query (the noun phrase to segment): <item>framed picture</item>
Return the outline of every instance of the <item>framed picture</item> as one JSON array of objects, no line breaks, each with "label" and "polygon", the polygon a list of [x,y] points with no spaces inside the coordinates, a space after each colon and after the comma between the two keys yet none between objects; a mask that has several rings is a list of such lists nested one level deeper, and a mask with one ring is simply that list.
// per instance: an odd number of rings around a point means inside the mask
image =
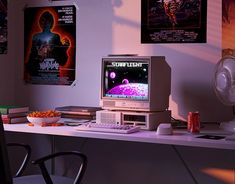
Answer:
[{"label": "framed picture", "polygon": [[230,0],[222,0],[222,56],[225,56],[230,55],[235,56],[235,34],[234,30],[235,26],[235,10],[234,1]]},{"label": "framed picture", "polygon": [[29,7],[25,8],[24,13],[24,39],[25,43],[24,52],[25,59],[24,60],[24,79],[27,83],[36,84],[59,85],[70,85],[74,82],[75,78],[76,56],[76,9],[75,5],[65,5],[61,6],[39,7]]},{"label": "framed picture", "polygon": [[7,38],[8,29],[7,24],[7,0],[0,0],[0,54],[6,54],[7,52],[8,39]]},{"label": "framed picture", "polygon": [[206,43],[207,26],[207,0],[141,0],[141,43]]}]

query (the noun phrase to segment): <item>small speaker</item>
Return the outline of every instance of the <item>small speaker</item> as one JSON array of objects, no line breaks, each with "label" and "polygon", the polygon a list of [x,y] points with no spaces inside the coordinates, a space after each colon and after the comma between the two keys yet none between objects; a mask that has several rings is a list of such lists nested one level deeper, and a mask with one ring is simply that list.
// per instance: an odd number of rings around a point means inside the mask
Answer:
[{"label": "small speaker", "polygon": [[102,111],[96,111],[96,123],[108,123],[117,124],[121,124],[121,112],[110,111],[104,110],[100,110]]}]

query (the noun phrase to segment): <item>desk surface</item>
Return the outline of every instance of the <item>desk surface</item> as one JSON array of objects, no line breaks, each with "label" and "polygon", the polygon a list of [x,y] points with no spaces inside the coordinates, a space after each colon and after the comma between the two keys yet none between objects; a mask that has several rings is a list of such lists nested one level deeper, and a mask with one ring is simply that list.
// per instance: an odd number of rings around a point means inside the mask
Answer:
[{"label": "desk surface", "polygon": [[176,145],[189,146],[210,148],[225,149],[235,150],[235,141],[229,141],[224,139],[216,140],[197,138],[200,135],[207,135],[205,134],[214,135],[218,135],[227,136],[232,134],[219,129],[214,126],[210,126],[202,129],[200,134],[190,134],[185,130],[174,130],[173,135],[156,135],[155,131],[142,131],[130,134],[124,134],[106,133],[94,132],[78,131],[73,128],[69,126],[51,127],[41,127],[37,126],[31,127],[26,124],[5,124],[4,127],[5,131],[27,133],[31,133],[51,135],[62,136],[66,136],[87,138],[91,138],[113,140],[118,140],[136,142],[150,143],[163,144]]}]

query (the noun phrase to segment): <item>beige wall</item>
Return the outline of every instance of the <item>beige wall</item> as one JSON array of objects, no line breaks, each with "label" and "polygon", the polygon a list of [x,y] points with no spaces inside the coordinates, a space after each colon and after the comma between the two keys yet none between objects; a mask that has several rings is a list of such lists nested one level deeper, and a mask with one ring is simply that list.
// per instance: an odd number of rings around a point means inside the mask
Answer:
[{"label": "beige wall", "polygon": [[14,0],[9,2],[9,12],[11,19],[11,27],[10,36],[12,40],[11,49],[15,51],[13,55],[8,57],[6,62],[15,64],[15,80],[16,84],[10,88],[11,91],[15,89],[16,102],[20,104],[26,103],[30,106],[32,110],[36,110],[52,108],[63,105],[77,105],[98,106],[99,102],[101,58],[107,54],[136,53],[140,55],[164,55],[172,70],[172,88],[169,108],[171,109],[175,118],[185,119],[188,112],[198,110],[200,113],[202,121],[221,121],[232,119],[232,112],[230,107],[226,107],[219,102],[214,93],[212,83],[213,75],[215,64],[221,57],[221,0],[208,0],[208,6],[207,43],[197,44],[140,44],[140,0],[102,0],[98,1],[94,0],[81,0],[73,1],[78,6],[77,17],[77,40],[76,77],[75,86],[26,85],[23,81],[23,47],[24,43],[23,32],[23,8],[26,6],[43,6],[44,4],[50,6],[61,4],[70,4],[71,1],[58,1],[54,2],[43,0],[32,1],[22,0]]}]

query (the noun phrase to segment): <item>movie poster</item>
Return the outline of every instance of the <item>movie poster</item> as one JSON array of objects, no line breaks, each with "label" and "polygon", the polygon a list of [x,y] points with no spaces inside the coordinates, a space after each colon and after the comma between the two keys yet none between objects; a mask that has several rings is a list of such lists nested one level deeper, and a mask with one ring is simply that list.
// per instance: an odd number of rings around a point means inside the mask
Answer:
[{"label": "movie poster", "polygon": [[206,43],[207,23],[207,0],[141,0],[141,43]]},{"label": "movie poster", "polygon": [[7,43],[8,45],[7,38],[7,34],[8,30],[7,25],[7,0],[0,0],[0,54],[6,54],[7,52]]},{"label": "movie poster", "polygon": [[27,83],[35,84],[56,85],[71,85],[75,79],[75,69],[76,62],[75,58],[76,44],[76,7],[73,5],[63,5],[65,6],[42,7],[29,7],[25,8],[24,13],[24,27],[25,49],[25,59],[24,63],[25,67],[24,78]]},{"label": "movie poster", "polygon": [[229,55],[231,55],[235,56],[235,17],[235,1],[231,0],[222,0],[222,56]]}]

